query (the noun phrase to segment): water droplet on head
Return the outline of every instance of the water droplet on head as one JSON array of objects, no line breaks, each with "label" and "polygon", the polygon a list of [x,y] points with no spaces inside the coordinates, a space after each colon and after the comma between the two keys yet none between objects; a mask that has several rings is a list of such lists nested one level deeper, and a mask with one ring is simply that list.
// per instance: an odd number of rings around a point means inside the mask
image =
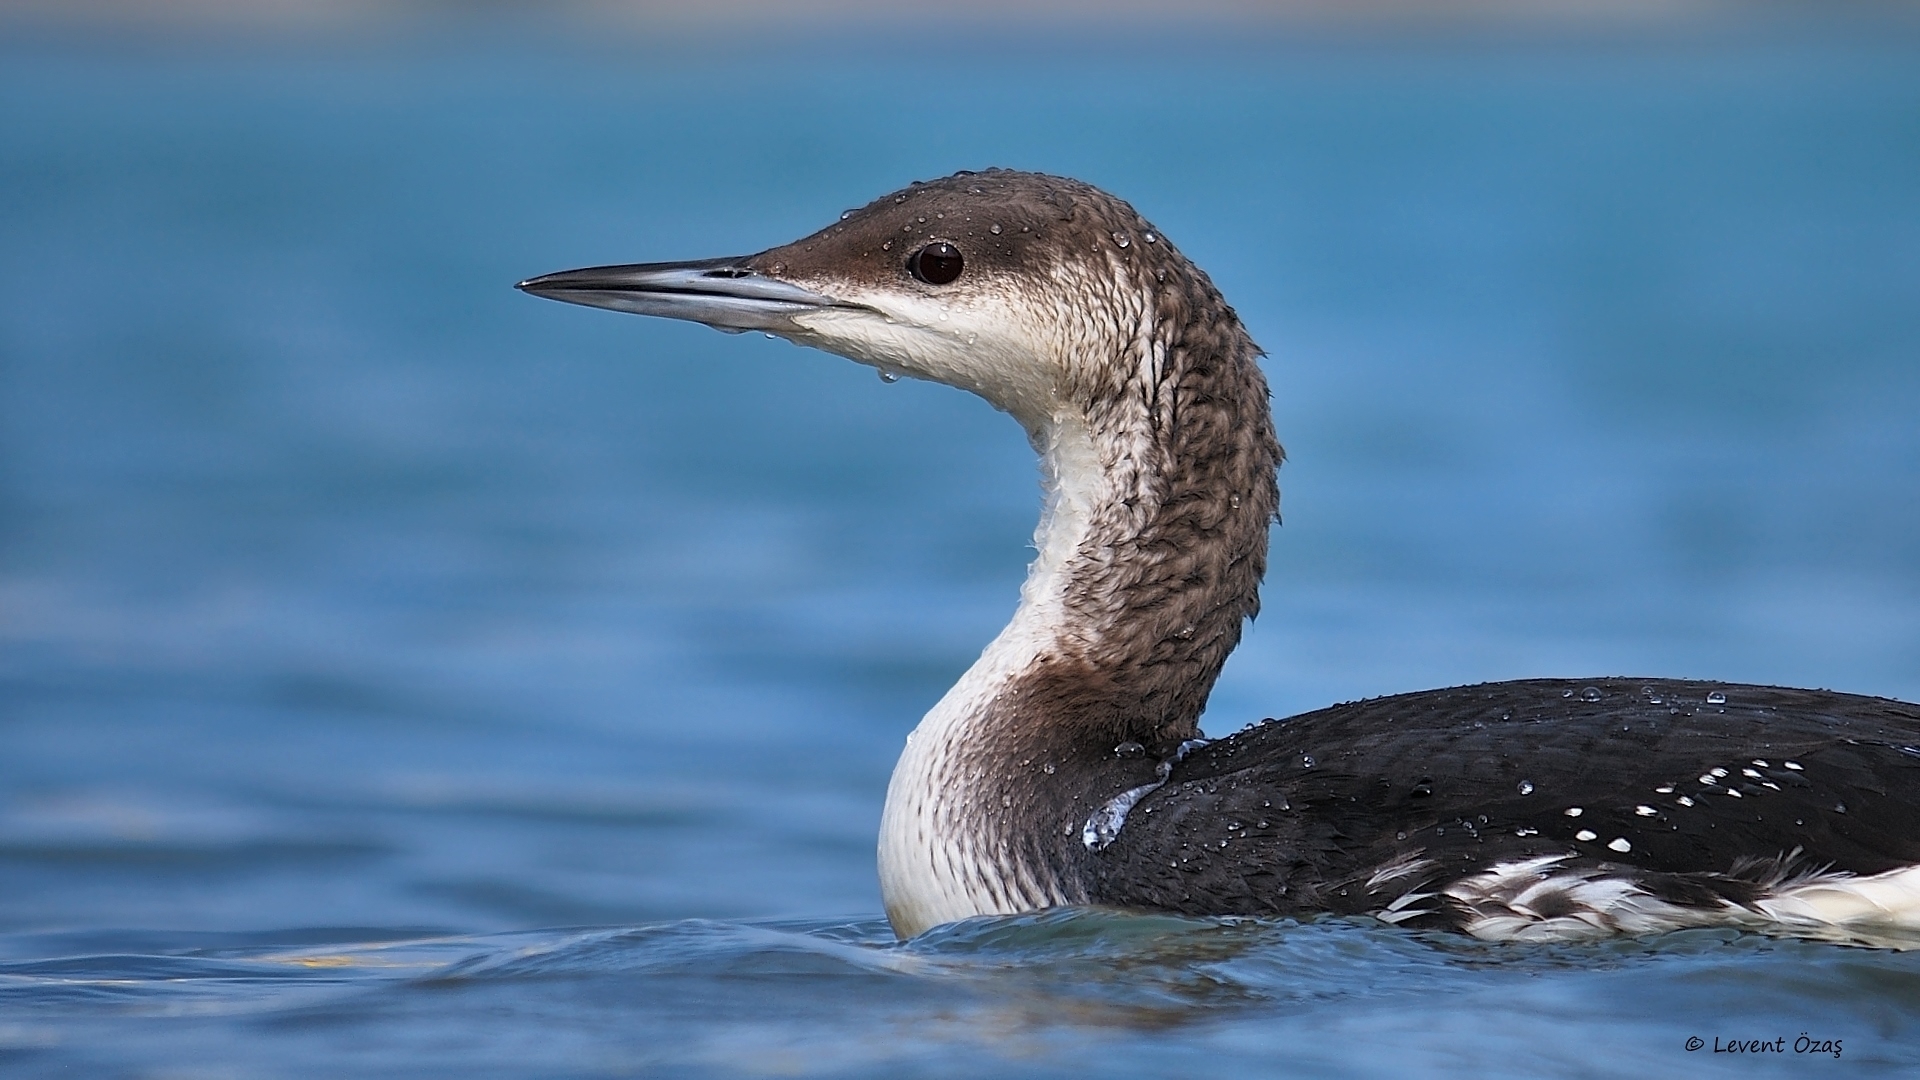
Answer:
[{"label": "water droplet on head", "polygon": [[1588,686],[1581,691],[1580,696],[1582,700],[1590,702],[1601,700],[1603,693],[1596,687]]},{"label": "water droplet on head", "polygon": [[1157,242],[1158,238],[1156,234],[1152,231],[1148,231],[1143,234],[1142,238],[1145,243],[1152,244]]},{"label": "water droplet on head", "polygon": [[1522,780],[1517,786],[1518,793],[1523,796],[1530,795],[1535,789],[1534,784],[1529,780]]},{"label": "water droplet on head", "polygon": [[1111,235],[1116,245],[1122,248],[1126,248],[1130,246],[1130,240],[1127,235],[1123,232],[1115,230]]},{"label": "water droplet on head", "polygon": [[843,212],[840,216],[839,220],[844,221],[850,218],[855,212],[854,210],[850,209]]},{"label": "water droplet on head", "polygon": [[1302,755],[1302,768],[1312,768],[1315,764],[1315,759],[1310,755]]},{"label": "water droplet on head", "polygon": [[890,251],[893,246],[893,241],[890,239],[882,243],[881,248],[885,251]]},{"label": "water droplet on head", "polygon": [[881,368],[877,371],[879,379],[883,382],[890,384],[898,381],[900,377],[899,373],[885,368]]},{"label": "water droplet on head", "polygon": [[1053,763],[1049,762],[1042,765],[1042,771],[1048,775],[1052,775],[1056,773],[1056,767]]},{"label": "water droplet on head", "polygon": [[1570,817],[1580,817],[1583,813],[1583,808],[1579,807],[1570,807],[1564,811],[1564,815]]},{"label": "water droplet on head", "polygon": [[1585,842],[1597,839],[1597,834],[1590,830],[1582,829],[1575,834],[1576,840]]},{"label": "water droplet on head", "polygon": [[1631,845],[1629,841],[1624,838],[1616,838],[1607,845],[1611,850],[1618,852],[1623,853],[1631,851]]},{"label": "water droplet on head", "polygon": [[1144,752],[1144,747],[1139,742],[1127,741],[1114,746],[1114,756],[1126,758],[1141,756]]},{"label": "water droplet on head", "polygon": [[1001,226],[998,223],[990,224],[989,232],[994,235],[1000,235],[1003,231]]},{"label": "water droplet on head", "polygon": [[1240,496],[1236,494],[1230,495],[1229,502],[1230,507],[1236,509],[1240,507],[1242,501]]},{"label": "water droplet on head", "polygon": [[1714,705],[1724,705],[1727,701],[1727,697],[1725,693],[1718,691],[1714,691],[1706,694],[1706,703]]},{"label": "water droplet on head", "polygon": [[1574,690],[1570,689],[1563,689],[1560,696],[1564,699],[1572,698],[1574,695]]}]

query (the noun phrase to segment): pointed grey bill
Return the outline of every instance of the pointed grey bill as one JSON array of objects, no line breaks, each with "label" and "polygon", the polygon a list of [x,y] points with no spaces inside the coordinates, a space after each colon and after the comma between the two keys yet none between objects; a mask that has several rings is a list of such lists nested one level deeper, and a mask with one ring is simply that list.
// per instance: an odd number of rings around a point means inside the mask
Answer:
[{"label": "pointed grey bill", "polygon": [[745,257],[682,262],[604,266],[558,272],[519,282],[517,289],[544,298],[626,312],[700,322],[721,330],[791,330],[790,316],[820,309],[846,306],[832,298],[765,276],[747,265]]}]

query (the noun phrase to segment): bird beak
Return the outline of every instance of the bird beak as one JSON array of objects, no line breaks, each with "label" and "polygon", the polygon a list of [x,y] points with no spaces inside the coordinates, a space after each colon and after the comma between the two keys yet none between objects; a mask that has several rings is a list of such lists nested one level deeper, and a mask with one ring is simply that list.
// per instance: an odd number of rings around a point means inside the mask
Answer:
[{"label": "bird beak", "polygon": [[767,276],[750,266],[750,256],[683,262],[604,266],[558,272],[519,282],[517,289],[544,298],[619,311],[694,321],[722,330],[794,331],[792,316],[822,309],[848,306],[832,298]]}]

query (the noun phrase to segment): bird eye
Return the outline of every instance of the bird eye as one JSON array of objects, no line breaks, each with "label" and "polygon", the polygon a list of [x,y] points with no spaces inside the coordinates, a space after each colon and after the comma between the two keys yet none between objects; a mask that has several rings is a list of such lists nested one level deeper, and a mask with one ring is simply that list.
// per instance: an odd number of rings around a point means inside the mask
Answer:
[{"label": "bird eye", "polygon": [[910,256],[907,266],[914,277],[929,284],[940,285],[951,283],[959,277],[963,268],[963,259],[957,247],[949,242],[939,241],[923,247]]}]

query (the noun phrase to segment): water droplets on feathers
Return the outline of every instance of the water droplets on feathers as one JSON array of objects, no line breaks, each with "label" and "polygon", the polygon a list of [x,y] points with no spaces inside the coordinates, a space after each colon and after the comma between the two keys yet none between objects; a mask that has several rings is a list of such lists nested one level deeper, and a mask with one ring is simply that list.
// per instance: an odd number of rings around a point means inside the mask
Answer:
[{"label": "water droplets on feathers", "polygon": [[[1140,800],[1166,783],[1174,765],[1212,740],[1197,738],[1184,741],[1176,750],[1173,759],[1159,762],[1156,767],[1156,778],[1153,782],[1127,790],[1111,799],[1089,817],[1082,830],[1082,841],[1090,851],[1099,851],[1110,845],[1119,835],[1131,810]],[[1133,742],[1124,742],[1113,748],[1117,757],[1135,757],[1144,752],[1144,748]]]}]

